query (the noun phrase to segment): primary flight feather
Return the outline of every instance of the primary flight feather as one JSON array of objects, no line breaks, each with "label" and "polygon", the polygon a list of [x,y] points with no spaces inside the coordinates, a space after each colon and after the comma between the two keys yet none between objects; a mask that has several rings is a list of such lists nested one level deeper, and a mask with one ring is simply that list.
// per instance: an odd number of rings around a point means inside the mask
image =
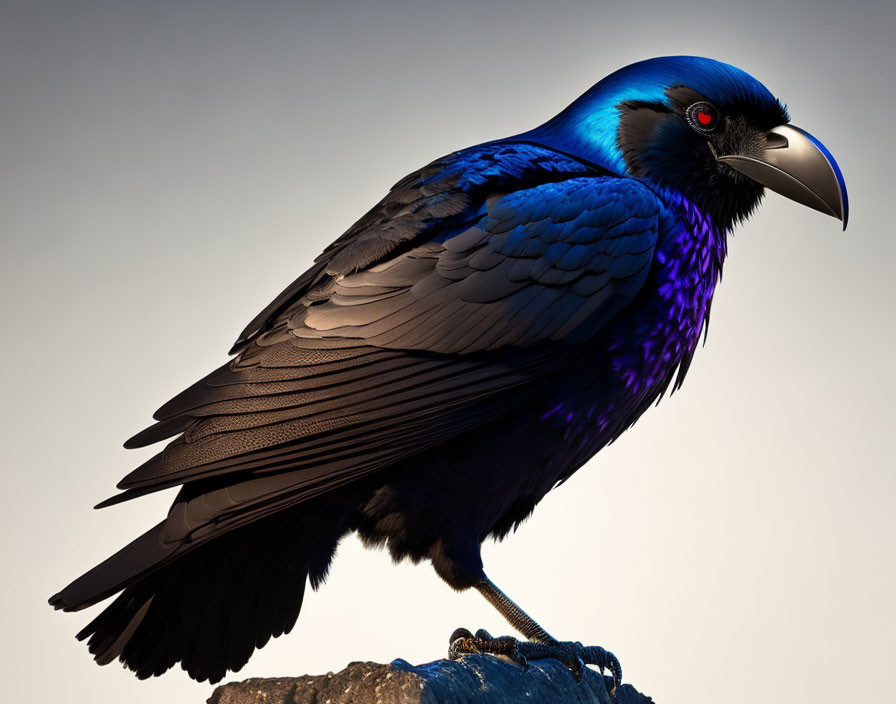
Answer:
[{"label": "primary flight feather", "polygon": [[[340,537],[356,530],[367,543],[385,545],[396,558],[429,559],[440,576],[455,589],[478,588],[531,642],[514,642],[513,654],[607,665],[619,679],[618,661],[604,650],[555,641],[487,579],[479,553],[485,538],[504,535],[528,516],[542,497],[631,425],[671,385],[681,384],[705,326],[726,252],[726,234],[757,207],[765,186],[846,222],[848,209],[843,178],[831,155],[814,137],[791,125],[785,109],[761,83],[739,69],[703,57],[660,57],[629,66],[605,78],[551,121],[529,132],[454,152],[405,177],[248,325],[230,351],[237,356],[158,409],[156,423],[127,441],[130,448],[175,438],[153,458],[127,475],[105,506],[175,485],[181,488],[166,519],[51,598],[53,606],[72,612],[121,592],[79,635],[102,665],[117,658],[141,677],[161,674],[178,662],[196,679],[216,681],[245,664],[253,650],[294,627],[307,585],[321,586]],[[500,653],[508,641],[460,630],[453,636],[452,655],[474,650]]]}]

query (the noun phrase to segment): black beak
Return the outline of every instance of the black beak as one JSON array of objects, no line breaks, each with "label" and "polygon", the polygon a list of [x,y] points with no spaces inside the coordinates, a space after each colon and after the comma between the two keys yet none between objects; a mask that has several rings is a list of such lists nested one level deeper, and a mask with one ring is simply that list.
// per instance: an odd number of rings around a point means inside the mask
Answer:
[{"label": "black beak", "polygon": [[739,155],[720,155],[717,159],[759,183],[786,197],[841,220],[845,231],[848,218],[848,200],[844,179],[836,162],[828,150],[813,136],[801,129],[792,125],[784,124],[773,128],[766,133],[766,146],[762,155],[758,157]]}]

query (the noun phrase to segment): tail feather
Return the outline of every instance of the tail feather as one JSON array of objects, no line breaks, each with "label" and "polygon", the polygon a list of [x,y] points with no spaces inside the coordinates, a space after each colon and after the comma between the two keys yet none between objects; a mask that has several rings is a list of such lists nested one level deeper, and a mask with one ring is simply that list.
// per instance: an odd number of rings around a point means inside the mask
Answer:
[{"label": "tail feather", "polygon": [[[117,626],[105,632],[105,636],[90,647],[90,651],[94,654],[97,662],[101,665],[109,664],[116,659],[141,623],[152,601],[152,597],[143,603],[132,616],[129,611],[123,610],[120,615],[125,618],[119,620]],[[77,635],[80,641],[90,634],[83,631]]]},{"label": "tail feather", "polygon": [[159,567],[173,556],[177,545],[166,544],[160,539],[165,521],[164,520],[110,557],[74,581],[62,590],[50,598],[49,602],[54,608],[66,611],[77,611],[95,604],[118,592]]},{"label": "tail feather", "polygon": [[[314,585],[322,581],[339,539],[348,525],[335,521],[323,535],[318,514],[305,510],[284,512],[218,537],[185,553],[173,555],[157,550],[147,535],[157,534],[157,527],[53,597],[51,603],[66,610],[78,610],[125,586],[123,592],[78,634],[99,665],[119,659],[141,679],[162,674],[179,662],[194,680],[215,682],[244,665],[256,649],[293,628],[300,611],[309,574]],[[152,557],[162,557],[154,568],[148,564]]]}]

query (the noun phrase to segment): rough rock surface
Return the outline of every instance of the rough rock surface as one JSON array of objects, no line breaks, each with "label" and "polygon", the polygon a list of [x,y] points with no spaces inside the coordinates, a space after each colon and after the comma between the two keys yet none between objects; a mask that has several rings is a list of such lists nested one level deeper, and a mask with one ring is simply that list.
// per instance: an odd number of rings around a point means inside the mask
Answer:
[{"label": "rough rock surface", "polygon": [[[489,655],[468,655],[461,661],[442,660],[414,667],[400,658],[387,665],[368,662],[352,663],[339,673],[291,678],[250,679],[217,687],[207,704],[508,704],[512,702],[529,701],[544,704],[614,704],[607,690],[609,679],[588,668],[581,682],[577,682],[568,668],[554,660],[532,661],[526,669],[504,659]],[[652,700],[638,692],[631,685],[623,684],[616,693],[615,704],[651,704]]]}]

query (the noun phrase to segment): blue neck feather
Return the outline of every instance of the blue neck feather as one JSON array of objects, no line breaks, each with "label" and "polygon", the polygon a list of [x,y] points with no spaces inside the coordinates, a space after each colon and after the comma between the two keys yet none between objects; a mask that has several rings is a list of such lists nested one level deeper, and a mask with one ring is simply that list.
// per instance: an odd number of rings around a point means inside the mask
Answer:
[{"label": "blue neck feather", "polygon": [[629,176],[618,142],[619,104],[624,101],[658,102],[669,105],[666,89],[676,85],[686,85],[720,105],[735,103],[776,104],[776,100],[768,89],[748,74],[733,66],[707,58],[690,56],[670,56],[655,58],[632,64],[604,78],[559,114],[544,124],[515,138],[539,143],[599,165],[620,176]]}]

